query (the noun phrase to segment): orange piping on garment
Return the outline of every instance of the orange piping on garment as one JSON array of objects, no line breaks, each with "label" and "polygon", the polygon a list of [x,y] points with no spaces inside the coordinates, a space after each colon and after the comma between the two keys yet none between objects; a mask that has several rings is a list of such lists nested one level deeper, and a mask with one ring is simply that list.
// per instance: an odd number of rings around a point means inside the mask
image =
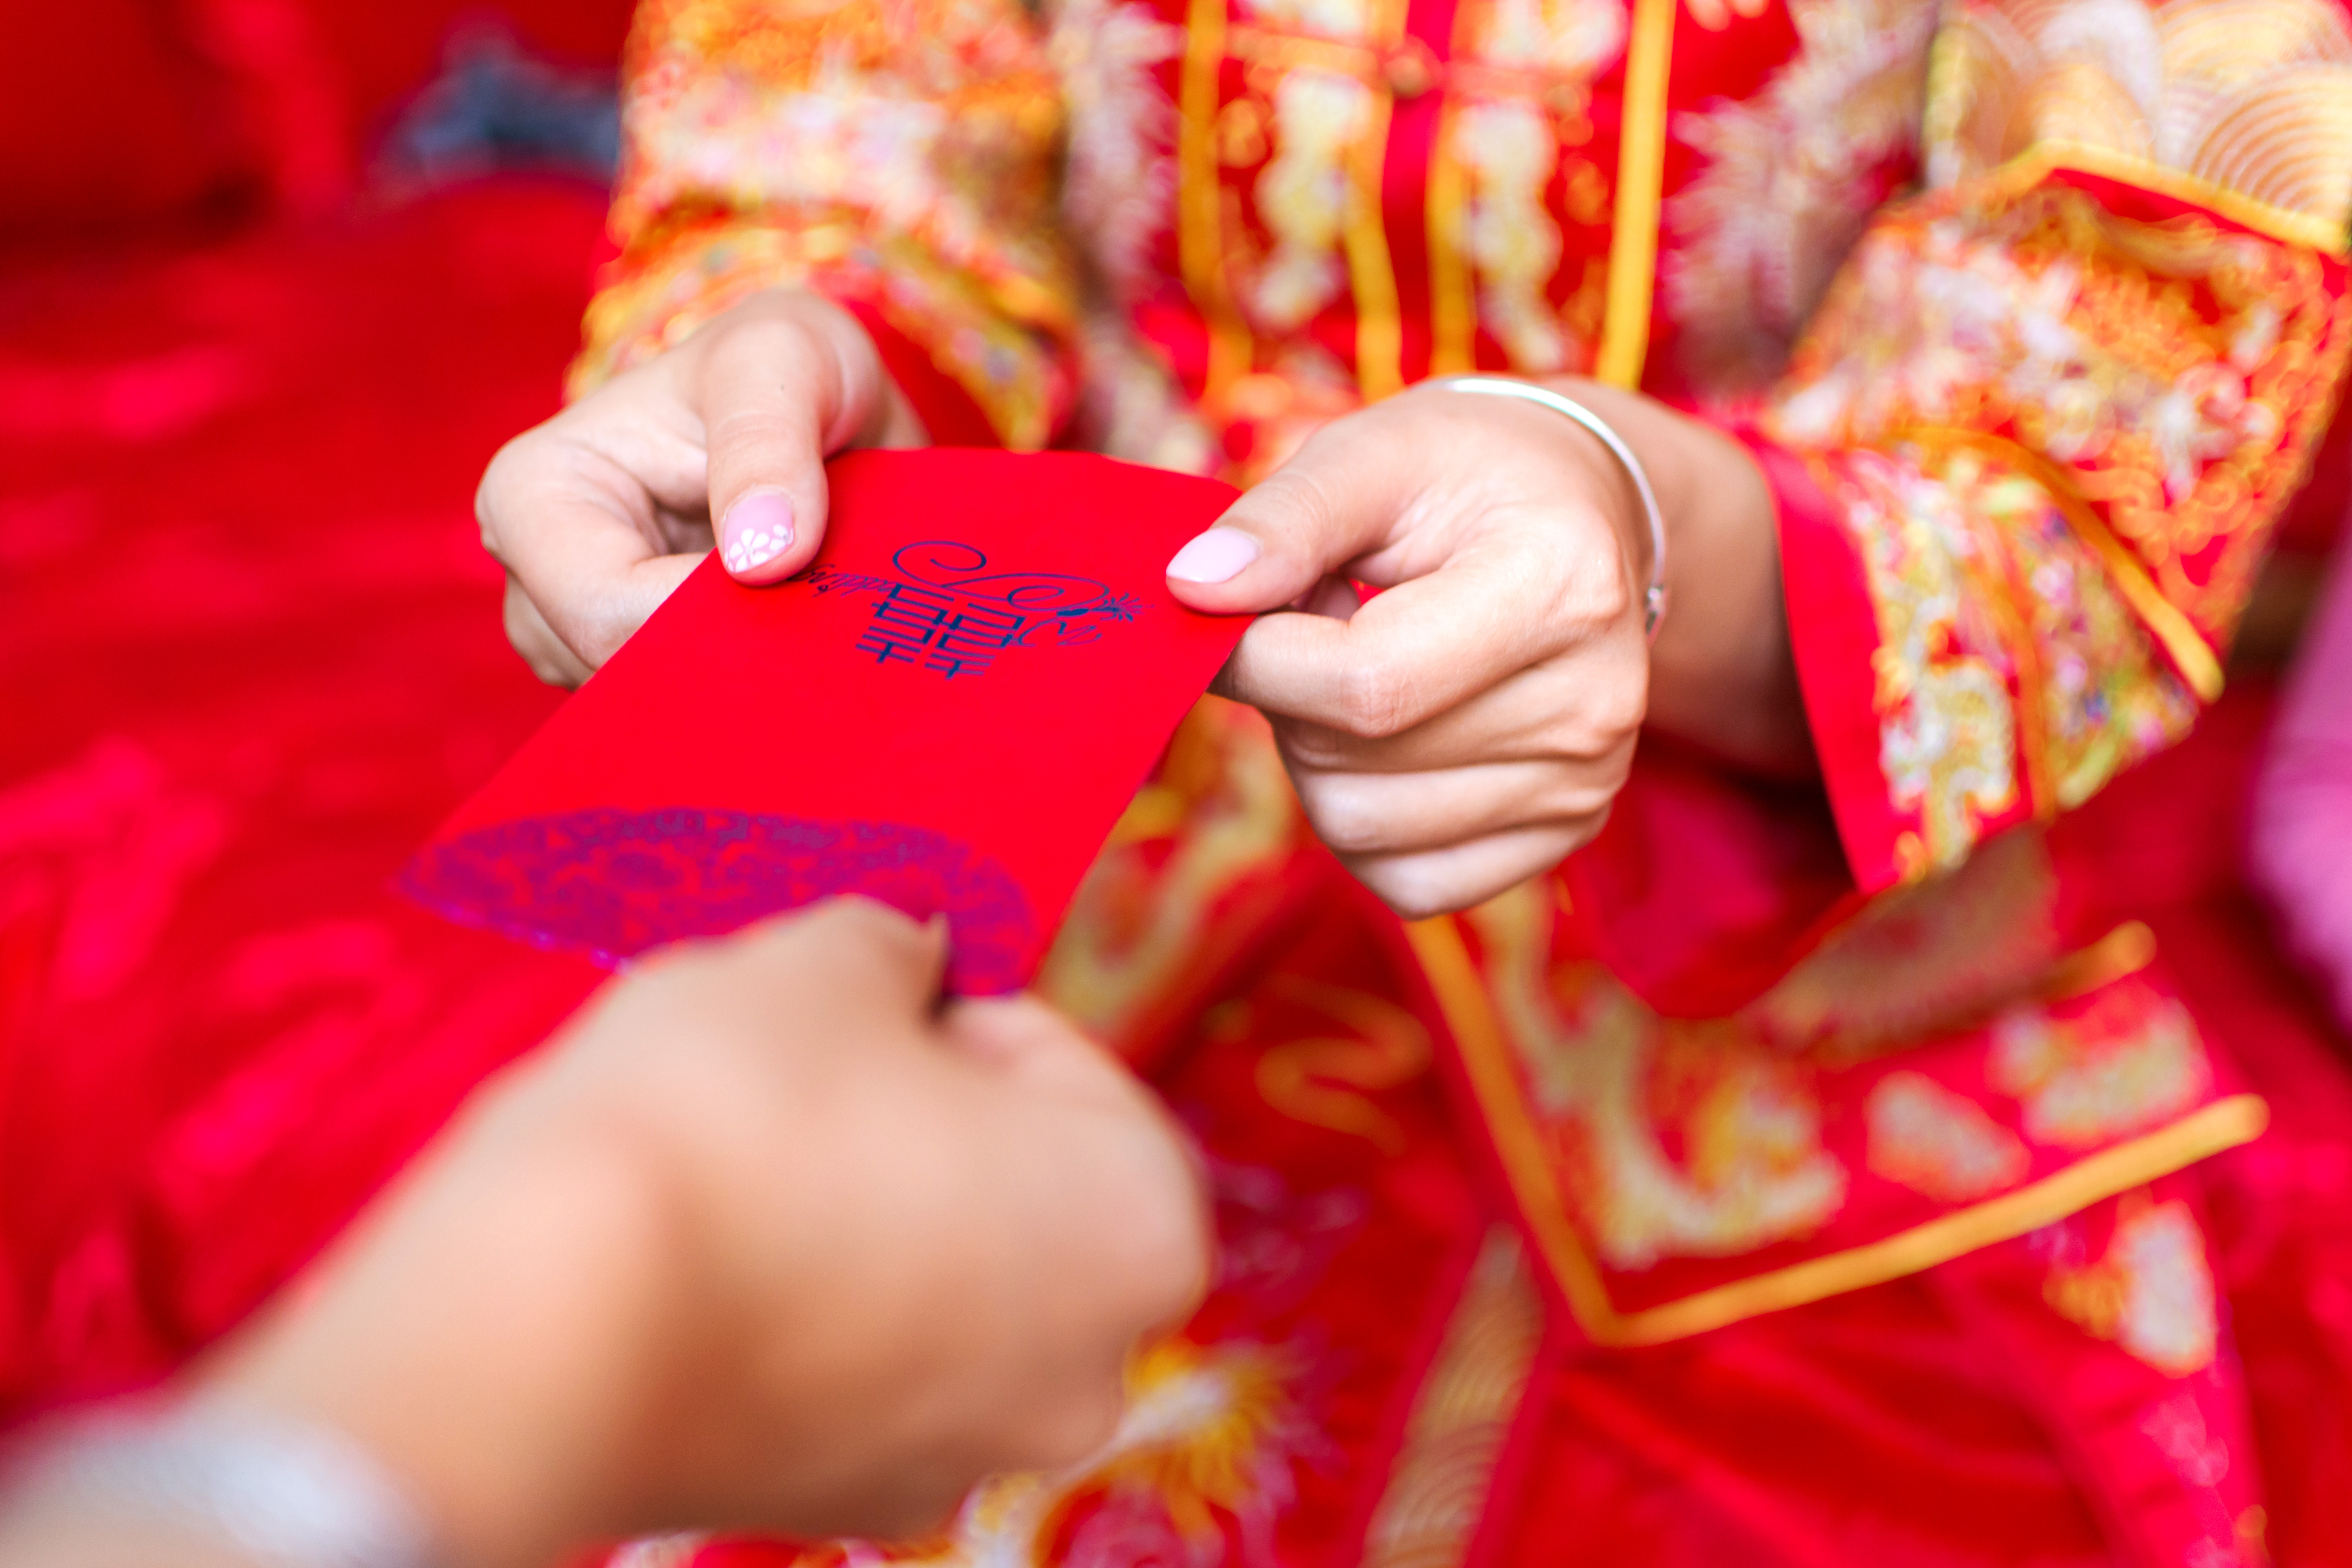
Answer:
[{"label": "orange piping on garment", "polygon": [[1209,342],[1209,354],[1201,405],[1215,417],[1230,385],[1252,369],[1253,340],[1231,299],[1222,264],[1222,185],[1215,139],[1221,68],[1225,57],[1226,0],[1191,0],[1187,20],[1187,41],[1180,90],[1178,234],[1180,268],[1188,293],[1204,314]]},{"label": "orange piping on garment", "polygon": [[1634,0],[1627,57],[1619,159],[1601,336],[1594,374],[1601,382],[1629,389],[1639,387],[1646,362],[1656,269],[1673,30],[1680,0]]},{"label": "orange piping on garment", "polygon": [[2201,700],[2210,703],[2221,695],[2225,678],[2219,659],[2188,615],[2163,595],[2136,553],[2116,536],[2097,512],[2080,494],[2067,471],[2050,459],[2011,439],[1958,427],[1923,426],[1895,432],[1894,441],[1914,443],[1929,449],[1970,449],[2012,465],[2041,484],[2078,537],[2097,554],[2117,589],[2152,635],[2162,644],[2176,668]]},{"label": "orange piping on garment", "polygon": [[2259,1097],[2243,1093],[2211,1103],[2161,1129],[2093,1154],[2037,1182],[1882,1239],[1631,1313],[1619,1312],[1570,1220],[1482,982],[1452,916],[1409,923],[1406,931],[1430,981],[1533,1237],[1580,1329],[1597,1345],[1633,1346],[1660,1343],[1913,1274],[1976,1249],[2032,1231],[2099,1201],[2259,1136],[2268,1123],[2268,1108]]},{"label": "orange piping on garment", "polygon": [[1964,189],[1982,184],[1988,195],[2018,195],[2042,184],[2053,172],[2071,171],[2113,180],[2189,204],[2270,237],[2341,258],[2352,240],[2343,221],[2279,206],[2204,178],[2137,156],[2083,142],[2053,140],[2039,142],[2007,162],[1958,184]]}]

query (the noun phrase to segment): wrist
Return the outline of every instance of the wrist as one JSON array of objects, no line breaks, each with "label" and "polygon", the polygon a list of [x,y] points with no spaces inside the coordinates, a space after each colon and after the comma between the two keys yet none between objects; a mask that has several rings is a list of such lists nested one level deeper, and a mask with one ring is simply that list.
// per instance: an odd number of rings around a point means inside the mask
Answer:
[{"label": "wrist", "polygon": [[238,1348],[195,1397],[246,1405],[341,1431],[371,1455],[426,1517],[447,1560],[465,1568],[518,1568],[547,1563],[588,1541],[634,1529],[649,1502],[641,1485],[678,1319],[677,1275],[659,1192],[625,1160],[593,1148],[481,1139],[478,1126],[458,1148],[423,1169],[301,1294]]},{"label": "wrist", "polygon": [[1667,540],[1664,521],[1643,459],[1606,416],[1558,387],[1506,377],[1469,375],[1448,378],[1433,384],[1450,393],[1510,400],[1541,408],[1552,416],[1552,435],[1580,453],[1586,482],[1573,489],[1611,526],[1617,539],[1617,559],[1624,567],[1628,596],[1638,607],[1644,637],[1654,640],[1665,611]]},{"label": "wrist", "polygon": [[1640,458],[1655,489],[1666,541],[1665,586],[1675,613],[1664,618],[1651,651],[1647,723],[1744,769],[1779,777],[1808,777],[1817,767],[1795,671],[1780,574],[1778,516],[1771,488],[1747,447],[1722,429],[1644,395],[1580,378],[1557,378],[1554,384],[1605,418]]}]

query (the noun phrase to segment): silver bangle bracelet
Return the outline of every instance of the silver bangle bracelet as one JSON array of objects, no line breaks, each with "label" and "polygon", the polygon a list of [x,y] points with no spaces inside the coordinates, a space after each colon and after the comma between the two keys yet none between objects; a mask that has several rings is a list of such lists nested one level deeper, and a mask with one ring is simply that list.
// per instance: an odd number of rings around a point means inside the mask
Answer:
[{"label": "silver bangle bracelet", "polygon": [[1454,392],[1510,397],[1539,405],[1570,419],[1600,440],[1630,477],[1644,513],[1653,550],[1651,578],[1644,597],[1644,633],[1654,642],[1666,607],[1666,532],[1663,514],[1644,468],[1631,447],[1606,421],[1579,403],[1541,386],[1517,380],[1486,376],[1458,376],[1430,384]]},{"label": "silver bangle bracelet", "polygon": [[67,1421],[23,1456],[9,1479],[8,1494],[26,1504],[81,1510],[105,1521],[141,1521],[211,1536],[268,1568],[434,1568],[433,1535],[418,1510],[372,1458],[339,1432],[255,1411],[208,1406],[156,1409],[115,1406]]}]

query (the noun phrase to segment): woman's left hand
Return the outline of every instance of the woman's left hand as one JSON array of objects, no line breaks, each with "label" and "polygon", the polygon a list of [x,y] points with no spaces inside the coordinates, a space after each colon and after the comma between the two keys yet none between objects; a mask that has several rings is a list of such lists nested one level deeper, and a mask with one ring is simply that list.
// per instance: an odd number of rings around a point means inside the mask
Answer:
[{"label": "woman's left hand", "polygon": [[[1331,424],[1170,563],[1171,587],[1187,605],[1216,614],[1271,610],[1245,636],[1216,689],[1266,711],[1310,822],[1360,879],[1408,919],[1467,907],[1553,865],[1597,834],[1627,773],[1644,716],[1654,715],[1734,759],[1786,768],[1808,754],[1781,615],[1769,495],[1748,456],[1726,436],[1636,395],[1561,383],[1633,445],[1661,494],[1675,554],[1703,542],[1710,574],[1704,584],[1674,578],[1677,620],[1702,622],[1653,655],[1644,629],[1644,594],[1654,567],[1647,523],[1625,471],[1596,437],[1557,412],[1524,400],[1420,387]],[[1349,580],[1382,590],[1365,601]]]}]

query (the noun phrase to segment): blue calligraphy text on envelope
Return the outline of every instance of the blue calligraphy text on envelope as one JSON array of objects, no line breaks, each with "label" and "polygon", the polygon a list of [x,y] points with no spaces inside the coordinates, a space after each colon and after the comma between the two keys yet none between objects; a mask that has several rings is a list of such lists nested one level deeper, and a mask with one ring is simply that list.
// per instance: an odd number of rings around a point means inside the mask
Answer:
[{"label": "blue calligraphy text on envelope", "polygon": [[959,541],[931,540],[905,545],[892,556],[893,575],[882,576],[820,565],[803,580],[817,595],[872,595],[872,616],[855,646],[884,664],[901,663],[935,672],[946,679],[984,673],[998,657],[1008,653],[1077,646],[1098,641],[1106,626],[1131,622],[1144,607],[1142,602],[1088,577],[1043,572],[993,571],[984,551]]}]

